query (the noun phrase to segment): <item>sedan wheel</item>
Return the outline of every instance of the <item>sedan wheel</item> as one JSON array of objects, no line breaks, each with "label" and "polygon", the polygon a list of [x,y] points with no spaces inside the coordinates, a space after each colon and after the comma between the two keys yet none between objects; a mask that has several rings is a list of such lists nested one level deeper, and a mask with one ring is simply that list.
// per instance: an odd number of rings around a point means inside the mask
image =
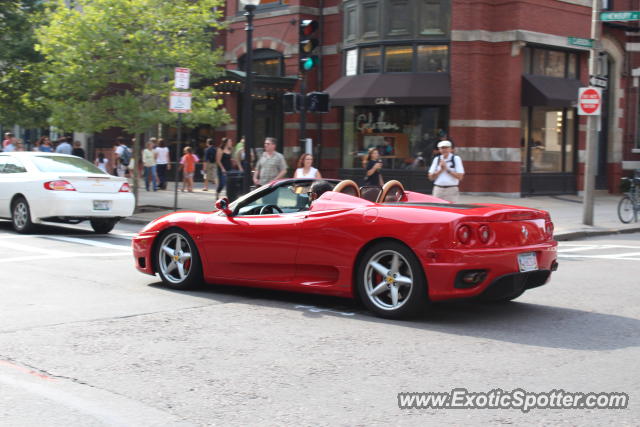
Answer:
[{"label": "sedan wheel", "polygon": [[173,230],[160,237],[161,239],[160,243],[156,248],[156,268],[163,282],[174,289],[189,289],[202,284],[202,271],[201,264],[198,252],[194,242],[187,233],[181,230]]},{"label": "sedan wheel", "polygon": [[32,231],[35,227],[31,220],[30,211],[28,203],[23,197],[19,197],[13,204],[12,209],[12,223],[13,227],[17,232],[22,233],[28,233]]},{"label": "sedan wheel", "polygon": [[425,306],[427,302],[426,281],[418,260],[408,248],[396,242],[379,243],[368,250],[361,259],[358,270],[358,292],[364,304],[371,310],[382,317],[395,318],[406,317],[416,313]]}]

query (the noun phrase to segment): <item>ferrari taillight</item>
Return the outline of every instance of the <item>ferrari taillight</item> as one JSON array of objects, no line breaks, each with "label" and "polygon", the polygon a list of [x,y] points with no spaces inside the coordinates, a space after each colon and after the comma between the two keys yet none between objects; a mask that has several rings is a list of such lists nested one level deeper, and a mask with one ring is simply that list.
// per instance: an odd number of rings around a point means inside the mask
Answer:
[{"label": "ferrari taillight", "polygon": [[467,225],[461,225],[457,230],[457,237],[460,242],[461,243],[465,244],[469,243],[469,242],[471,238],[471,228]]},{"label": "ferrari taillight", "polygon": [[48,190],[59,191],[76,191],[72,184],[65,180],[58,180],[54,181],[44,182],[44,188]]},{"label": "ferrari taillight", "polygon": [[119,192],[130,192],[130,188],[129,184],[125,182],[126,183],[123,183],[119,190]]},{"label": "ferrari taillight", "polygon": [[491,237],[491,230],[489,226],[487,225],[483,225],[479,227],[478,232],[479,240],[484,244],[488,243]]}]

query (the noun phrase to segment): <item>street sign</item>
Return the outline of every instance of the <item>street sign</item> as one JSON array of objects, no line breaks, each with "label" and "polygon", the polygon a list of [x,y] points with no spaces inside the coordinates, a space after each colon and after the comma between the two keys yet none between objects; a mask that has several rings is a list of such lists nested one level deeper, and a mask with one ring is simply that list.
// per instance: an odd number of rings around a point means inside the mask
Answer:
[{"label": "street sign", "polygon": [[591,39],[575,37],[568,37],[568,44],[576,46],[591,48],[593,47],[593,40]]},{"label": "street sign", "polygon": [[578,101],[578,115],[601,115],[601,110],[602,98],[601,89],[597,88],[589,87],[579,88]]},{"label": "street sign", "polygon": [[591,75],[589,81],[589,85],[595,87],[601,88],[602,89],[606,89],[608,85],[608,78],[607,76],[597,75]]},{"label": "street sign", "polygon": [[600,21],[627,21],[640,20],[640,11],[618,11],[614,12],[600,12]]},{"label": "street sign", "polygon": [[189,92],[171,92],[170,101],[169,112],[186,113],[191,113],[191,100],[192,94]]},{"label": "street sign", "polygon": [[174,81],[175,79],[174,87],[178,89],[188,89],[190,82],[190,68],[180,68],[175,68]]}]

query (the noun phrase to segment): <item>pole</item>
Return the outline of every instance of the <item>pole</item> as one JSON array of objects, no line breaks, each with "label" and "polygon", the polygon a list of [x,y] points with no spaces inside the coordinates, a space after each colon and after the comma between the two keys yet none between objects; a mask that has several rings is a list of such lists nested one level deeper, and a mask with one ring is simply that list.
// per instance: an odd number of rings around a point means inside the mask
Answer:
[{"label": "pole", "polygon": [[[596,147],[598,140],[598,123],[601,116],[591,115],[587,117],[587,134],[585,152],[584,186],[583,191],[583,224],[588,225],[593,225],[594,205],[594,200]],[[598,55],[598,50],[600,42],[600,36],[601,28],[599,20],[600,6],[600,0],[592,0],[592,10],[591,37],[593,41],[592,46],[590,50],[589,65],[588,69],[589,77],[596,74],[596,63]]]},{"label": "pole", "polygon": [[301,153],[305,153],[306,129],[307,110],[306,99],[306,75],[304,72],[302,75],[300,87],[301,94],[300,117],[300,141]]},{"label": "pole", "polygon": [[177,145],[175,158],[176,158],[174,174],[175,185],[174,192],[174,211],[177,211],[178,207],[178,199],[179,173],[180,157],[182,149],[181,138],[181,121],[182,113],[178,113],[177,124]]},{"label": "pole", "polygon": [[253,152],[254,142],[254,136],[252,111],[252,57],[253,19],[256,6],[247,4],[244,8],[247,21],[245,29],[246,33],[246,43],[245,66],[246,73],[245,84],[245,89],[243,95],[243,132],[245,140],[244,146],[245,156],[243,188],[243,193],[248,193],[253,182],[252,171],[251,153]]}]

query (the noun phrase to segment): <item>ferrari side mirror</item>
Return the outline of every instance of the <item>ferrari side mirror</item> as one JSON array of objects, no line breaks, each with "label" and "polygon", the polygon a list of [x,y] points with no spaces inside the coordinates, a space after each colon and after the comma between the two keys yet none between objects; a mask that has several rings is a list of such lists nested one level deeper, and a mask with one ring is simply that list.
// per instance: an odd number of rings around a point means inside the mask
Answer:
[{"label": "ferrari side mirror", "polygon": [[225,197],[216,201],[215,206],[217,209],[223,211],[227,216],[231,216],[232,212],[229,208],[229,199]]}]

